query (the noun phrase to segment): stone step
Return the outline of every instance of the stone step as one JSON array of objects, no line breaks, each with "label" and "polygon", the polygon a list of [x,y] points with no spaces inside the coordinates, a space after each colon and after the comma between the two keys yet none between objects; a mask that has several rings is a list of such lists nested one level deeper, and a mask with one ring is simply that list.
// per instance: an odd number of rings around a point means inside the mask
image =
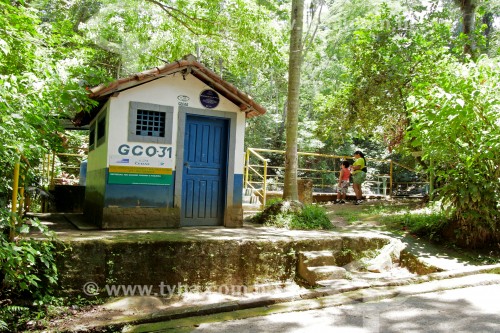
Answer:
[{"label": "stone step", "polygon": [[336,251],[322,250],[324,251],[305,251],[299,252],[299,258],[298,256],[299,264],[302,263],[305,265],[310,267],[313,266],[323,266],[328,265],[333,266],[337,265],[337,261],[335,255]]},{"label": "stone step", "polygon": [[318,286],[317,282],[322,280],[347,279],[347,272],[344,268],[336,266],[323,266],[307,267],[303,266],[303,269],[299,269],[299,276],[306,281],[309,285],[314,286]]},{"label": "stone step", "polygon": [[243,191],[243,195],[246,196],[252,196],[253,194],[253,190],[250,188],[244,188]]}]

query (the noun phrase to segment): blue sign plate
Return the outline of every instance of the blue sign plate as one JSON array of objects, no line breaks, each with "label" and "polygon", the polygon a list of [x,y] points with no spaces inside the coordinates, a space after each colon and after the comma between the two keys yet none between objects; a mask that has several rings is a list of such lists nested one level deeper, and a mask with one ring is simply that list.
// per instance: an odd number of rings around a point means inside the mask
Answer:
[{"label": "blue sign plate", "polygon": [[200,97],[200,101],[203,106],[211,109],[217,107],[220,101],[220,99],[217,93],[217,92],[214,91],[210,89],[206,89],[201,92]]}]

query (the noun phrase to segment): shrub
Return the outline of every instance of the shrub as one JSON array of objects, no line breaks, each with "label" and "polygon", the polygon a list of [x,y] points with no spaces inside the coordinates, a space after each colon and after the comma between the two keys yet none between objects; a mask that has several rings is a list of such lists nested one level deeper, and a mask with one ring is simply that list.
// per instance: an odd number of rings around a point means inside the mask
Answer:
[{"label": "shrub", "polygon": [[457,239],[470,247],[479,247],[491,243],[500,242],[500,163],[500,123],[498,119],[498,113],[500,109],[500,59],[489,59],[484,55],[477,61],[463,64],[444,59],[433,84],[423,84],[416,89],[415,94],[409,99],[408,108],[412,115],[412,128],[408,133],[408,138],[414,146],[424,151],[422,158],[430,166],[429,170],[436,178],[437,189],[434,194],[442,200],[448,216],[453,222],[457,231]]},{"label": "shrub", "polygon": [[324,229],[326,230],[334,228],[332,224],[326,213],[326,211],[323,207],[315,205],[306,205],[300,213],[292,215],[291,224],[290,229]]},{"label": "shrub", "polygon": [[[29,318],[30,314],[39,312],[41,307],[46,305],[47,299],[51,299],[52,286],[57,282],[57,269],[55,261],[55,245],[53,237],[46,227],[37,220],[23,221],[17,231],[19,234],[13,241],[9,241],[10,215],[4,208],[0,215],[0,305],[0,330],[5,329],[16,330]],[[36,227],[47,240],[36,240],[27,237],[30,227]]]},{"label": "shrub", "polygon": [[271,203],[264,211],[256,215],[252,220],[253,222],[275,227],[289,229],[300,229],[304,230],[323,229],[332,229],[333,226],[326,213],[326,211],[323,207],[315,205],[309,205],[303,206],[295,204],[291,204],[290,202],[276,201],[275,203]]},{"label": "shrub", "polygon": [[427,214],[416,214],[407,212],[403,217],[402,225],[406,228],[412,233],[419,235],[432,240],[439,240],[444,228],[448,223],[448,220],[443,212],[434,212]]}]

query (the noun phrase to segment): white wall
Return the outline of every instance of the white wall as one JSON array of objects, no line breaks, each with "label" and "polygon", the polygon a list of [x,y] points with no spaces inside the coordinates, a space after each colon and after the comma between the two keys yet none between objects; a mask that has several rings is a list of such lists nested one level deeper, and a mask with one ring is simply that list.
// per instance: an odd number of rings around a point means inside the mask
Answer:
[{"label": "white wall", "polygon": [[[110,98],[110,110],[108,120],[107,142],[109,158],[106,165],[116,165],[116,160],[124,155],[119,155],[119,147],[124,144],[128,144],[131,148],[135,145],[140,145],[144,147],[155,146],[155,147],[168,146],[172,149],[171,159],[163,160],[167,164],[160,166],[175,169],[175,162],[178,126],[178,110],[179,104],[193,108],[205,109],[210,116],[210,110],[233,112],[237,114],[236,152],[234,169],[236,174],[242,174],[244,165],[244,143],[245,115],[238,107],[225,98],[219,95],[220,99],[219,105],[213,109],[207,109],[200,104],[199,97],[201,92],[209,87],[194,77],[189,75],[184,78],[181,74],[173,74],[121,92],[118,96]],[[129,101],[172,106],[174,109],[173,128],[171,145],[151,143],[128,143]],[[160,159],[149,158],[150,162],[155,163]],[[133,159],[140,160],[138,156],[129,156]],[[158,165],[150,165],[154,167],[161,167]],[[187,96],[188,98],[182,97],[178,96]]]}]

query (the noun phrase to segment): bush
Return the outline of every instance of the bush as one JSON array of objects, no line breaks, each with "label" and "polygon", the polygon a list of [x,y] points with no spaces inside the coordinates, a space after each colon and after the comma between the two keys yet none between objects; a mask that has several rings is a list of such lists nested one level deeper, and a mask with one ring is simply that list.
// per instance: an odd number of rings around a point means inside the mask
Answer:
[{"label": "bush", "polygon": [[444,227],[449,223],[444,213],[440,212],[434,212],[427,214],[418,214],[406,213],[403,217],[402,226],[408,230],[412,233],[417,235],[422,236],[431,240],[439,240],[442,234]]},{"label": "bush", "polygon": [[[29,320],[30,314],[43,312],[42,308],[51,298],[52,287],[57,281],[57,269],[55,261],[55,245],[53,237],[49,232],[46,226],[42,225],[38,220],[23,221],[17,231],[18,235],[13,241],[9,240],[10,214],[3,208],[0,215],[0,325],[0,330],[17,330],[25,322]],[[47,240],[36,240],[27,237],[30,227],[36,227]]]},{"label": "bush", "polygon": [[264,211],[256,215],[252,220],[253,222],[275,227],[289,229],[297,229],[306,230],[323,229],[328,230],[334,228],[326,213],[326,211],[323,207],[315,205],[309,205],[303,206],[286,202],[280,200],[270,204]]},{"label": "bush", "polygon": [[457,240],[471,247],[479,247],[500,242],[500,157],[500,123],[498,119],[498,113],[500,109],[500,60],[482,57],[477,61],[463,64],[444,59],[434,83],[419,86],[414,95],[409,99],[408,108],[412,115],[412,128],[408,133],[408,137],[414,146],[424,151],[422,159],[428,163],[431,174],[435,176],[437,187],[435,194],[443,203],[449,218],[455,225]]},{"label": "bush", "polygon": [[333,225],[328,217],[324,208],[320,206],[314,205],[308,205],[298,214],[293,214],[290,229],[323,229],[328,230],[333,228]]}]

